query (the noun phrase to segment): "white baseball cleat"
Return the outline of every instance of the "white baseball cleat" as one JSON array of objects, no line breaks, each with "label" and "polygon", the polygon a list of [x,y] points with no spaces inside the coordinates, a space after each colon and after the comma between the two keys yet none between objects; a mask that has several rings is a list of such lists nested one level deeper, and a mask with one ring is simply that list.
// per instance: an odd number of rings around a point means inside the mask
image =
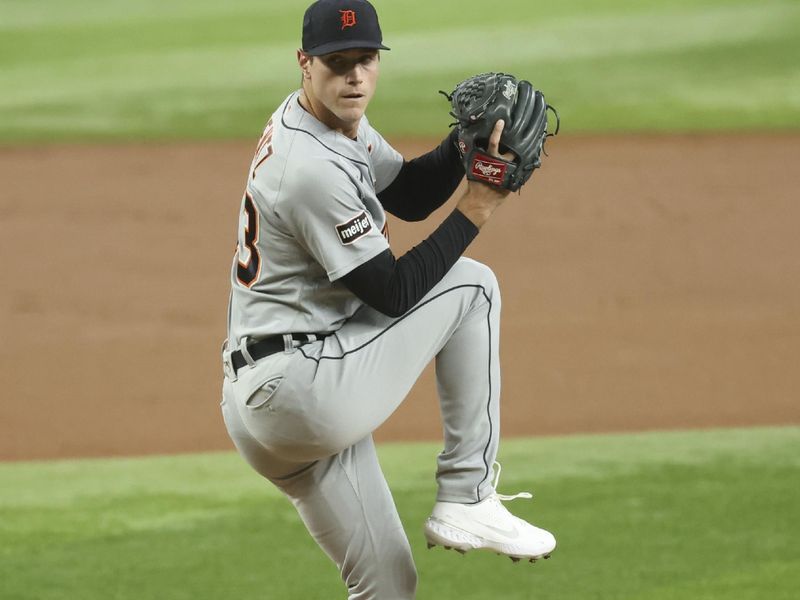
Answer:
[{"label": "white baseball cleat", "polygon": [[[518,498],[532,498],[531,494],[524,492],[511,496],[494,493],[477,504],[464,504],[448,502],[436,502],[431,515],[426,521],[424,531],[429,548],[439,544],[448,549],[454,549],[462,553],[475,549],[488,549],[509,557],[515,562],[524,559],[533,562],[539,558],[548,558],[556,546],[556,540],[551,533],[511,514],[500,501]],[[500,465],[495,463],[498,469],[494,484],[499,480]]]}]

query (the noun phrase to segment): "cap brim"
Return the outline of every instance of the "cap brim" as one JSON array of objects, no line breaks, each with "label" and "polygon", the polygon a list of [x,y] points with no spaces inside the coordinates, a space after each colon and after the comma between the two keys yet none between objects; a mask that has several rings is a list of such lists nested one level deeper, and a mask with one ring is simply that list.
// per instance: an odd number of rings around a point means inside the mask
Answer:
[{"label": "cap brim", "polygon": [[341,40],[321,45],[308,50],[303,50],[304,53],[311,56],[319,56],[344,50],[357,49],[361,48],[366,49],[372,49],[389,50],[391,49],[374,41],[356,40]]}]

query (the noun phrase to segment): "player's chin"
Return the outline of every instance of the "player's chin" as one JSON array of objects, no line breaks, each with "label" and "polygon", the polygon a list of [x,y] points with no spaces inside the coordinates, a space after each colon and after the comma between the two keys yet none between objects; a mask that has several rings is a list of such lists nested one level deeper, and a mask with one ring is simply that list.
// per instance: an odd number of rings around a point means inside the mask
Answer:
[{"label": "player's chin", "polygon": [[348,102],[346,103],[341,103],[336,113],[340,120],[347,122],[356,122],[362,118],[366,110],[366,102]]}]

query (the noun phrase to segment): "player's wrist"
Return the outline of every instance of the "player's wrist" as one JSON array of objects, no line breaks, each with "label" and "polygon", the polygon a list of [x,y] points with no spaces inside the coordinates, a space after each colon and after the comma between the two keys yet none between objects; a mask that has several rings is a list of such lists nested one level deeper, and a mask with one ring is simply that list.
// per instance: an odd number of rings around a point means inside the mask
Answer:
[{"label": "player's wrist", "polygon": [[469,190],[462,197],[458,203],[456,208],[479,229],[487,222],[498,205],[496,201],[489,200],[481,194],[477,194]]}]

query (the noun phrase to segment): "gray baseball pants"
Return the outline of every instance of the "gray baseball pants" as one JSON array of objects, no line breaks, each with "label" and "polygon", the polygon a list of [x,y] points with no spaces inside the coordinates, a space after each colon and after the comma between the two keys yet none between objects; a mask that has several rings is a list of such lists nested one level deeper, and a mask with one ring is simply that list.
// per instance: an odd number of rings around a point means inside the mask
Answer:
[{"label": "gray baseball pants", "polygon": [[229,366],[223,385],[222,411],[227,429],[237,449],[254,469],[278,487],[291,500],[312,536],[339,568],[351,600],[414,598],[417,578],[410,547],[379,464],[371,435],[399,406],[428,363],[435,358],[436,376],[444,434],[444,450],[439,454],[436,474],[439,500],[474,504],[492,492],[492,465],[496,457],[499,435],[499,331],[500,297],[496,279],[489,267],[463,257],[414,308],[400,318],[390,318],[365,305],[333,335],[287,352],[274,354],[230,376]]}]

